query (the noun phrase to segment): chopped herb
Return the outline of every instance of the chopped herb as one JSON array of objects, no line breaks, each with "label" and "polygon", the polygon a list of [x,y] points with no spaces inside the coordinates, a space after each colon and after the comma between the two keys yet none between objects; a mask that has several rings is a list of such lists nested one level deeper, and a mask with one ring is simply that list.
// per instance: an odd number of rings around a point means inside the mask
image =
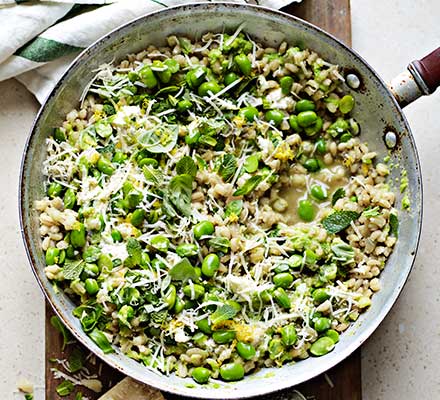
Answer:
[{"label": "chopped herb", "polygon": [[322,220],[322,224],[327,231],[334,234],[339,232],[343,230],[349,226],[351,222],[359,218],[359,213],[352,211],[336,211],[328,216]]},{"label": "chopped herb", "polygon": [[333,254],[333,258],[332,256],[333,261],[337,261],[344,265],[354,262],[354,257],[355,253],[353,247],[347,244],[348,243],[341,242],[335,244],[331,246],[331,250]]},{"label": "chopped herb", "polygon": [[69,370],[71,373],[75,373],[79,371],[83,368],[85,360],[84,354],[82,352],[79,348],[74,348],[68,359]]},{"label": "chopped herb", "polygon": [[69,341],[70,339],[70,334],[69,332],[61,321],[57,316],[51,316],[50,321],[51,325],[62,334],[63,338],[63,342],[62,351],[64,351],[65,347]]},{"label": "chopped herb", "polygon": [[142,248],[138,240],[134,238],[129,238],[127,241],[126,248],[127,252],[129,255],[134,266],[140,264],[142,256]]},{"label": "chopped herb", "polygon": [[143,168],[143,172],[146,180],[156,186],[160,185],[162,182],[164,178],[162,171],[158,169],[156,169],[149,165],[145,165]]},{"label": "chopped herb", "polygon": [[177,142],[179,129],[178,125],[168,124],[161,124],[151,129],[147,130],[141,132],[137,138],[138,143],[145,147],[149,152],[154,153],[167,153],[173,149]]},{"label": "chopped herb", "polygon": [[220,165],[219,169],[219,173],[222,178],[226,182],[232,178],[234,176],[237,169],[237,162],[235,156],[231,154],[225,154],[222,159],[221,165]]},{"label": "chopped herb", "polygon": [[28,393],[24,395],[25,400],[32,400],[34,399],[33,394]]},{"label": "chopped herb", "polygon": [[337,201],[338,200],[345,197],[346,195],[346,193],[344,189],[342,188],[338,188],[333,194],[331,202],[332,206],[334,206]]},{"label": "chopped herb", "polygon": [[227,218],[233,216],[239,217],[241,213],[243,206],[243,200],[233,200],[227,204],[225,211],[225,217]]},{"label": "chopped herb", "polygon": [[215,312],[210,316],[210,320],[212,324],[217,324],[220,322],[231,319],[232,318],[238,313],[237,309],[232,306],[227,304],[223,304],[222,306],[217,306],[217,308]]},{"label": "chopped herb", "polygon": [[186,174],[195,177],[197,173],[197,167],[195,163],[191,157],[189,156],[185,156],[177,162],[176,166],[176,170],[177,174],[181,175]]},{"label": "chopped herb", "polygon": [[391,234],[397,238],[398,237],[398,233],[399,223],[397,215],[393,213],[391,213],[389,217],[390,231]]},{"label": "chopped herb", "polygon": [[229,251],[230,247],[230,242],[227,238],[221,237],[216,237],[209,240],[208,243],[213,249],[214,251],[218,251],[223,253],[227,253]]},{"label": "chopped herb", "polygon": [[375,217],[381,215],[380,210],[378,206],[377,206],[373,208],[372,207],[368,207],[362,212],[362,216],[366,217],[367,218]]},{"label": "chopped herb", "polygon": [[191,200],[192,190],[193,176],[186,174],[181,174],[183,175],[178,175],[171,179],[170,184],[169,182],[167,197],[174,207],[179,211],[185,216],[189,217],[191,214]]},{"label": "chopped herb", "polygon": [[66,380],[57,386],[56,391],[57,392],[59,396],[63,397],[67,396],[73,392],[74,388],[74,387],[73,383],[67,380]]},{"label": "chopped herb", "polygon": [[63,270],[63,277],[67,280],[74,280],[79,278],[84,268],[85,264],[86,263],[82,260],[72,260],[66,259],[64,263]]},{"label": "chopped herb", "polygon": [[237,196],[246,195],[250,193],[262,182],[263,178],[263,176],[259,175],[255,175],[250,178],[238,189],[232,195]]},{"label": "chopped herb", "polygon": [[170,269],[169,274],[172,280],[179,281],[186,281],[190,279],[194,281],[198,279],[198,275],[197,275],[196,271],[187,258],[184,258],[176,264]]}]

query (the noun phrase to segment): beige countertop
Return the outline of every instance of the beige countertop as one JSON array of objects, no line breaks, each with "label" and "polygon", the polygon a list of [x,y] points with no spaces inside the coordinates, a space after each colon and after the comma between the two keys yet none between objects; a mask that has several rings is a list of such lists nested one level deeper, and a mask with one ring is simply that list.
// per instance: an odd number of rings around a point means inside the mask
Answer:
[{"label": "beige countertop", "polygon": [[[440,90],[433,96],[421,99],[404,110],[416,139],[423,171],[425,203],[422,239],[416,263],[408,283],[390,314],[362,348],[363,362],[362,372],[364,400],[393,400],[440,399],[440,380],[437,367],[440,356],[440,270],[437,263],[440,257],[438,220],[440,216],[440,183],[437,163],[440,157]],[[38,104],[25,88],[15,81],[0,82],[0,137],[1,141],[0,180],[3,189],[0,195],[0,263],[2,272],[0,282],[0,382],[0,399],[23,399],[22,395],[14,397],[18,378],[24,377],[32,381],[36,386],[35,400],[43,399],[44,371],[44,304],[43,297],[28,266],[19,231],[17,204],[17,186],[21,153]],[[424,55],[440,45],[440,0],[352,0],[353,46],[387,81],[405,69],[408,62]]]}]

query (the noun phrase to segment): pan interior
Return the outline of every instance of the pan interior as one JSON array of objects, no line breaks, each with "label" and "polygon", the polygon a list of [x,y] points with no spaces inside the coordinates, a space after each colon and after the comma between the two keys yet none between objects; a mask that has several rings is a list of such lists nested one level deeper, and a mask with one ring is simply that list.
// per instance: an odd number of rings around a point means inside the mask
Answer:
[{"label": "pan interior", "polygon": [[[386,315],[403,287],[411,268],[417,247],[421,221],[422,194],[420,169],[414,143],[407,124],[397,104],[387,90],[384,84],[362,60],[339,42],[310,25],[281,13],[255,7],[232,4],[204,3],[173,8],[143,17],[109,34],[83,53],[72,65],[42,108],[28,142],[22,165],[21,198],[21,221],[29,257],[37,279],[57,312],[79,340],[111,365],[140,381],[177,394],[201,398],[243,398],[271,392],[298,384],[327,370],[345,358],[364,342]],[[383,138],[384,131],[395,131],[399,139],[398,146],[391,154],[391,161],[407,171],[410,191],[411,212],[400,212],[400,235],[398,243],[381,276],[383,284],[382,290],[374,295],[372,307],[344,334],[333,352],[321,358],[312,358],[278,369],[265,369],[239,382],[232,384],[222,384],[218,389],[208,386],[189,387],[193,380],[158,375],[120,353],[103,355],[99,348],[83,333],[78,320],[72,316],[73,302],[62,293],[56,294],[44,274],[44,257],[40,248],[38,216],[33,207],[34,201],[44,196],[42,166],[46,153],[45,138],[49,136],[55,127],[61,124],[66,113],[77,107],[82,92],[101,64],[123,59],[128,53],[137,52],[149,44],[164,45],[167,35],[180,34],[195,38],[206,32],[233,32],[242,22],[246,22],[244,30],[259,42],[275,47],[284,41],[313,49],[331,62],[339,65],[345,70],[355,71],[362,80],[362,90],[356,91],[346,88],[355,98],[357,104],[354,115],[361,127],[363,140],[368,142],[372,150],[383,156],[387,153]],[[395,168],[390,179],[394,182],[400,177],[401,170]],[[396,205],[400,209],[400,197]]]}]

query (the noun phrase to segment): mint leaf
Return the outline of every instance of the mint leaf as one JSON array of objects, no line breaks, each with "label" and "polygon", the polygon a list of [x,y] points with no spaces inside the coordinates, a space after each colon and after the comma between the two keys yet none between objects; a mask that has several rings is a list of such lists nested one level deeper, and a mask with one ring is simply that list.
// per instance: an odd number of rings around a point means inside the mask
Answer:
[{"label": "mint leaf", "polygon": [[179,129],[178,125],[170,124],[162,124],[154,127],[154,128],[147,130],[141,132],[137,138],[138,143],[140,144],[150,152],[153,153],[167,153],[173,149],[177,142]]},{"label": "mint leaf", "polygon": [[346,193],[344,189],[342,188],[338,188],[333,194],[331,202],[332,206],[334,206],[337,201],[338,200],[346,196]]},{"label": "mint leaf", "polygon": [[246,195],[250,193],[260,184],[263,179],[263,176],[259,175],[255,175],[248,179],[243,185],[233,193],[233,196],[237,196]]},{"label": "mint leaf", "polygon": [[390,229],[390,233],[397,238],[398,237],[398,233],[399,223],[398,218],[396,214],[391,213],[389,219]]},{"label": "mint leaf", "polygon": [[210,316],[210,320],[212,324],[216,324],[223,321],[233,318],[237,313],[237,310],[233,307],[227,304],[225,304],[221,306],[218,306],[215,312]]},{"label": "mint leaf", "polygon": [[70,373],[75,373],[79,371],[83,368],[85,360],[84,354],[78,348],[74,348],[68,359],[68,364]]},{"label": "mint leaf", "polygon": [[233,200],[227,204],[225,211],[225,218],[226,218],[232,215],[239,216],[240,216],[243,206],[243,200]]},{"label": "mint leaf", "polygon": [[335,211],[334,213],[328,216],[322,220],[322,224],[327,231],[334,234],[339,232],[343,230],[349,226],[351,222],[359,218],[360,214],[356,212],[352,211]]},{"label": "mint leaf", "polygon": [[146,180],[156,186],[161,184],[164,178],[163,174],[160,170],[156,169],[149,165],[145,165],[143,168],[143,172]]},{"label": "mint leaf", "polygon": [[66,280],[74,280],[79,278],[84,268],[84,261],[82,260],[72,260],[66,259],[64,264],[63,271],[63,275]]},{"label": "mint leaf", "polygon": [[103,354],[113,353],[114,351],[109,341],[103,332],[99,330],[95,327],[92,332],[89,333],[90,338],[94,341],[99,348],[105,353]]},{"label": "mint leaf", "polygon": [[166,196],[174,207],[179,211],[185,216],[189,217],[192,211],[191,207],[192,185],[193,181],[193,177],[188,174],[181,174],[183,175],[178,175],[171,179],[168,187],[168,191]]},{"label": "mint leaf", "polygon": [[225,154],[222,159],[222,160],[221,164],[219,168],[219,173],[222,178],[226,182],[233,177],[237,169],[237,162],[235,156],[231,154]]},{"label": "mint leaf", "polygon": [[198,279],[198,276],[195,269],[187,258],[184,258],[176,264],[170,269],[169,274],[172,280],[181,281],[186,281],[190,279],[194,281]]},{"label": "mint leaf", "polygon": [[54,315],[50,318],[50,322],[53,327],[59,332],[62,334],[63,338],[63,345],[61,350],[64,351],[65,347],[69,341],[70,339],[70,334],[69,332],[61,321],[58,317]]},{"label": "mint leaf", "polygon": [[177,174],[181,175],[186,174],[192,176],[193,178],[196,176],[197,172],[197,167],[195,163],[191,157],[189,156],[185,156],[177,162],[176,166],[176,170]]}]

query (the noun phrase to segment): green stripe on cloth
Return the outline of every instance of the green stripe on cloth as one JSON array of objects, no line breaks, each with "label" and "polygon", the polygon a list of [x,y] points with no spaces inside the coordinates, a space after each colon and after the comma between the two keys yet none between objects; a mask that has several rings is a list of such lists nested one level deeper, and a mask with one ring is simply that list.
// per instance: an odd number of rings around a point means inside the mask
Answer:
[{"label": "green stripe on cloth", "polygon": [[16,52],[15,55],[22,57],[35,62],[48,62],[69,54],[82,50],[82,48],[58,42],[54,40],[48,39],[42,37],[38,37],[34,39],[34,40],[27,44]]}]

